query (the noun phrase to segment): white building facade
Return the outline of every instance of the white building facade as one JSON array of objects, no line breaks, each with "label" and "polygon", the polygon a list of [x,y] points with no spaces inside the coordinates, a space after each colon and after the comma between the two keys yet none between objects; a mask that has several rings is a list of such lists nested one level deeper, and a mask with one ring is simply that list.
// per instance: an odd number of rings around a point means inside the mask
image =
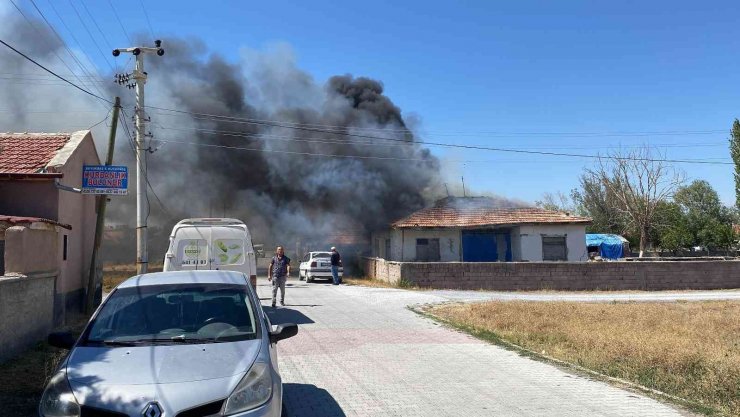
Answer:
[{"label": "white building facade", "polygon": [[533,208],[497,208],[489,198],[447,198],[437,202],[433,207],[421,210],[392,224],[388,230],[374,233],[372,237],[373,256],[392,261],[415,262],[527,262],[560,261],[579,262],[588,260],[585,236],[585,230],[591,219],[563,213]]}]

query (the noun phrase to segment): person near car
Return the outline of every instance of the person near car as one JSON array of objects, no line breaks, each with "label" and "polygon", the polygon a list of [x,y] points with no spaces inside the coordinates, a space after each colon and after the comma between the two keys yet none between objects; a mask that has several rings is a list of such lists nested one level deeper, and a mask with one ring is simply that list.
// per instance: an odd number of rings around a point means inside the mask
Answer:
[{"label": "person near car", "polygon": [[338,274],[339,268],[342,264],[341,257],[336,248],[337,247],[331,247],[331,270],[333,281],[333,285],[339,285],[341,282]]},{"label": "person near car", "polygon": [[283,247],[279,246],[276,249],[276,254],[272,259],[268,271],[268,281],[272,281],[272,307],[276,307],[276,301],[278,289],[280,290],[281,296],[280,304],[284,306],[285,304],[285,290],[287,278],[290,276],[290,258],[285,256]]}]

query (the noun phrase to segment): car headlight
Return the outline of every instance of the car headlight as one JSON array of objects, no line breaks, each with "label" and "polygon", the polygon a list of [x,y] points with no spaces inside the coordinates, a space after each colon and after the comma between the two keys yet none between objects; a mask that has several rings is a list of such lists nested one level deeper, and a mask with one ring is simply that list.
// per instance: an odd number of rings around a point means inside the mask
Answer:
[{"label": "car headlight", "polygon": [[40,404],[40,412],[43,417],[79,417],[81,413],[80,407],[76,400],[71,388],[68,383],[65,372],[61,371],[54,375],[47,386],[43,394]]},{"label": "car headlight", "polygon": [[242,379],[228,399],[224,411],[224,415],[230,415],[253,409],[265,403],[270,397],[272,393],[272,380],[270,368],[268,364],[261,362],[255,362],[249,371]]}]

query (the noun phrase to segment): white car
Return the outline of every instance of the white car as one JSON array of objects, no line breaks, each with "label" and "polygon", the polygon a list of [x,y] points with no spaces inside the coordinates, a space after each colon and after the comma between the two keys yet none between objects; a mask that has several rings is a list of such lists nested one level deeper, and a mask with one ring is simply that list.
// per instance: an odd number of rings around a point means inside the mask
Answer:
[{"label": "white car", "polygon": [[[299,279],[308,282],[313,282],[316,278],[332,280],[331,265],[331,252],[309,252],[302,260],[299,267]],[[340,263],[338,274],[340,281],[343,275],[343,268]]]}]

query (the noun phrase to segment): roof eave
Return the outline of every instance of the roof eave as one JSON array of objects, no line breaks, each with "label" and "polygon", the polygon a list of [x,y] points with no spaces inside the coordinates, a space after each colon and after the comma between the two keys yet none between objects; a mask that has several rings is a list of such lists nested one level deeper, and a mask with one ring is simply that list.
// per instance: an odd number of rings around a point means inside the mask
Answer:
[{"label": "roof eave", "polygon": [[58,172],[50,173],[29,173],[7,172],[5,173],[0,173],[0,180],[9,180],[7,179],[16,180],[43,180],[59,178],[63,178],[63,173]]}]

